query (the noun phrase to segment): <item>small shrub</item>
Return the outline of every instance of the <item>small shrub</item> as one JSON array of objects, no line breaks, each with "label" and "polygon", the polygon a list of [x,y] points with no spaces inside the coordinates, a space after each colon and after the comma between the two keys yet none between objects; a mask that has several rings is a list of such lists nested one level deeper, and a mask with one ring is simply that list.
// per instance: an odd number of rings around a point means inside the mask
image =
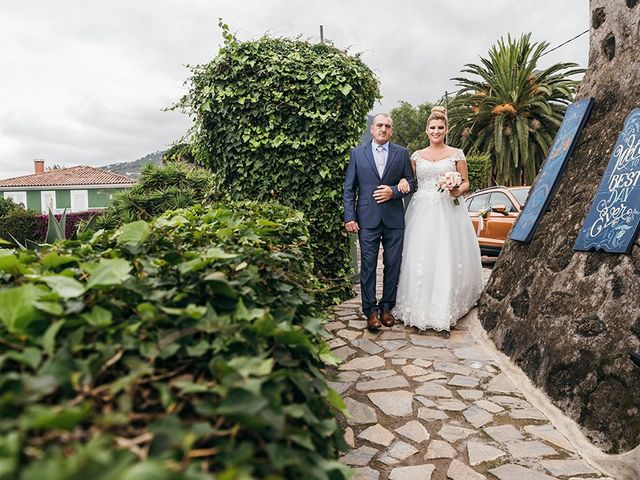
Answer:
[{"label": "small shrub", "polygon": [[95,235],[90,242],[65,241],[33,251],[0,250],[0,454],[0,463],[5,478],[58,480],[96,478],[148,478],[167,480],[241,479],[346,479],[346,467],[337,462],[339,449],[345,446],[333,413],[342,401],[327,385],[320,370],[332,356],[322,337],[321,318],[311,295],[314,285],[307,227],[300,212],[278,206],[244,202],[172,211],[148,223],[140,221]]},{"label": "small shrub", "polygon": [[14,203],[11,198],[5,198],[0,194],[0,217],[3,217],[13,211],[18,210],[24,210],[23,205]]},{"label": "small shrub", "polygon": [[470,192],[473,192],[489,186],[489,175],[491,168],[491,160],[489,155],[471,155],[467,157],[467,163],[469,172]]},{"label": "small shrub", "polygon": [[145,165],[142,170],[137,184],[115,196],[111,204],[96,220],[96,228],[115,229],[120,225],[138,220],[149,220],[167,211],[197,205],[206,204],[221,197],[214,185],[214,179],[212,173],[204,169],[179,161],[173,161],[161,166],[150,164]]}]

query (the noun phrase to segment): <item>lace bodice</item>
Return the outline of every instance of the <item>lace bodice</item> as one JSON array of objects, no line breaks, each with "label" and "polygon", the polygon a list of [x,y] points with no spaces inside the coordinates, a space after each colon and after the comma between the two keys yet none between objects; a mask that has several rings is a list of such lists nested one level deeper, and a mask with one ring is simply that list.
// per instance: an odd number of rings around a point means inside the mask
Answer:
[{"label": "lace bodice", "polygon": [[455,153],[447,157],[437,161],[432,161],[422,158],[417,151],[412,154],[411,159],[416,162],[416,178],[418,182],[418,190],[416,194],[421,196],[430,193],[437,192],[436,182],[441,175],[449,171],[456,171],[456,161],[467,161],[462,150],[457,149]]}]

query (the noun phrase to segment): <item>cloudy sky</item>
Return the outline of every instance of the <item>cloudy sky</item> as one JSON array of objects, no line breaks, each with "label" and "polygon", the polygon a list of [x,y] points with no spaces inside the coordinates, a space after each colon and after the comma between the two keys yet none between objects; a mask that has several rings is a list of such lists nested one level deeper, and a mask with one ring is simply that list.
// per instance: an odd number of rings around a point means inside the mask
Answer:
[{"label": "cloudy sky", "polygon": [[[265,35],[300,37],[319,42],[319,25],[336,46],[363,53],[362,58],[378,76],[384,98],[374,111],[391,110],[402,99],[414,104],[437,100],[447,91],[457,88],[451,80],[466,63],[475,63],[502,35],[532,32],[534,41],[547,41],[553,47],[589,28],[588,0],[445,0],[348,1],[258,0],[3,0],[0,10],[0,179],[32,173],[35,158],[67,167],[81,164],[96,166],[134,160],[154,151],[164,149],[183,135],[191,123],[185,114],[162,111],[182,96],[189,73],[185,65],[205,63],[214,57],[222,41],[217,19],[221,16],[242,41]],[[546,63],[572,61],[586,67],[589,35],[585,35],[544,57]]]}]

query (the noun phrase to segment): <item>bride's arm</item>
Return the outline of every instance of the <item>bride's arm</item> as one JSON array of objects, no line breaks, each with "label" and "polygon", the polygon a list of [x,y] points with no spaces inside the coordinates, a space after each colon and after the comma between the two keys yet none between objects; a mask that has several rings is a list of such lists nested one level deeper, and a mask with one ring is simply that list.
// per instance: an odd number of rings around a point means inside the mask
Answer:
[{"label": "bride's arm", "polygon": [[466,161],[456,161],[456,169],[461,176],[463,181],[461,185],[451,190],[451,194],[454,198],[460,196],[469,191],[470,185],[468,179],[468,169]]}]

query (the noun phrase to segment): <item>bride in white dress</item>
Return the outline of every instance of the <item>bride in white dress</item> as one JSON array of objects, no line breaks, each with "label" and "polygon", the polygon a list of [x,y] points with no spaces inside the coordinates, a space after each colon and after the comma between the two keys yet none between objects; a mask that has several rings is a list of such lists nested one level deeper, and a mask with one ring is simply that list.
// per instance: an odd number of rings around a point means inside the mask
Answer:
[{"label": "bride in white dress", "polygon": [[[462,196],[469,189],[468,171],[464,154],[461,150],[450,147],[444,143],[447,127],[446,115],[443,107],[434,107],[428,120],[426,132],[429,139],[429,147],[415,152],[411,157],[414,173],[419,185],[406,211],[403,254],[395,308],[391,313],[409,326],[414,326],[421,330],[428,329],[447,331],[474,306],[482,290],[482,267],[478,242]],[[464,183],[450,192],[439,192],[436,183],[443,173],[457,170],[461,175]],[[456,197],[460,197],[458,206],[453,203]],[[406,189],[408,184],[400,186]]]}]

